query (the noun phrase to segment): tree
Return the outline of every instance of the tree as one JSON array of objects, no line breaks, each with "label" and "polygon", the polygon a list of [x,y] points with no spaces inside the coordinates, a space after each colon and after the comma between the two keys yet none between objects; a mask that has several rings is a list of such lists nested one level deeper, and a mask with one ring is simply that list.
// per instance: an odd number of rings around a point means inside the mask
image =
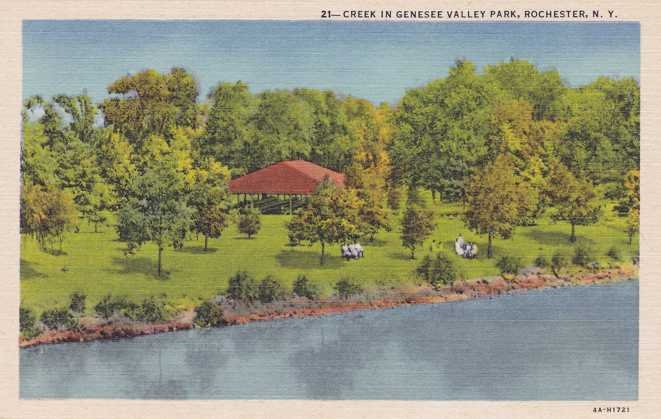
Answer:
[{"label": "tree", "polygon": [[42,250],[53,249],[53,240],[57,239],[61,250],[65,232],[76,225],[77,216],[72,196],[69,192],[53,188],[49,188],[39,185],[23,184],[21,200],[21,231],[35,236]]},{"label": "tree", "polygon": [[197,97],[199,93],[197,83],[191,75],[181,68],[173,68],[169,73],[163,74],[151,69],[124,76],[110,84],[107,89],[113,96],[104,100],[101,106],[106,126],[111,126],[113,130],[125,136],[131,144],[140,149],[144,140],[151,134],[168,138],[173,127],[195,127],[197,122],[195,115]]},{"label": "tree", "polygon": [[287,225],[290,237],[294,237],[299,240],[306,240],[312,243],[320,242],[321,247],[320,265],[325,263],[325,245],[349,241],[358,237],[358,216],[359,202],[354,191],[338,188],[329,179],[325,179],[317,187],[315,191],[310,197],[306,206],[296,214]]},{"label": "tree", "polygon": [[549,183],[551,188],[549,192],[555,211],[551,216],[553,220],[570,222],[571,228],[570,242],[576,242],[576,237],[575,229],[576,225],[588,225],[597,222],[601,211],[601,207],[596,193],[591,183],[586,180],[578,179],[561,163],[556,163],[551,171]]},{"label": "tree", "polygon": [[249,122],[251,116],[254,111],[254,99],[249,91],[248,85],[241,81],[234,83],[220,82],[209,95],[211,106],[206,124],[206,134],[202,139],[203,155],[214,156],[216,160],[231,167],[243,167],[244,159],[242,152],[245,145],[248,140],[250,131]]},{"label": "tree", "polygon": [[410,202],[404,214],[401,224],[401,238],[403,246],[409,249],[411,253],[411,259],[415,259],[415,251],[431,234],[435,227],[432,210],[424,208],[422,204],[414,202]]},{"label": "tree", "polygon": [[238,228],[240,232],[246,234],[250,240],[253,235],[257,234],[261,228],[261,224],[260,215],[259,211],[255,208],[251,207],[247,207],[242,210],[239,215]]},{"label": "tree", "polygon": [[173,161],[166,160],[156,167],[147,169],[145,173],[135,181],[130,196],[119,210],[117,224],[120,241],[127,242],[130,251],[149,241],[155,243],[158,250],[157,275],[161,277],[162,267],[162,254],[165,247],[169,242],[175,249],[181,246],[185,233],[190,228],[192,211],[186,204],[183,194],[184,186],[181,177],[177,175]]},{"label": "tree", "polygon": [[350,187],[355,189],[358,197],[362,203],[359,210],[360,230],[362,235],[373,241],[376,233],[381,229],[390,230],[388,201],[387,180],[390,175],[390,161],[387,150],[391,135],[391,127],[388,120],[389,116],[389,109],[385,105],[375,109],[369,102],[352,99],[356,103],[351,114],[350,135],[355,146],[352,164],[346,172],[346,184]]},{"label": "tree", "polygon": [[229,207],[227,185],[229,178],[229,169],[215,162],[211,162],[207,167],[194,169],[188,174],[188,180],[192,183],[189,201],[191,206],[194,210],[193,221],[193,228],[195,232],[203,235],[205,239],[204,250],[208,250],[208,238],[219,238],[229,222]]},{"label": "tree", "polygon": [[393,164],[396,168],[397,182],[413,187],[425,187],[440,194],[448,201],[460,200],[464,194],[464,183],[476,167],[484,162],[488,156],[488,143],[493,129],[491,119],[493,106],[504,93],[498,84],[478,75],[474,64],[465,60],[458,60],[450,70],[447,78],[435,80],[420,88],[409,90],[398,104],[393,116],[393,122],[396,128],[390,150]]},{"label": "tree", "polygon": [[532,206],[530,193],[528,188],[519,178],[514,175],[514,168],[510,158],[501,155],[494,162],[478,172],[470,178],[466,188],[466,204],[467,208],[464,214],[464,219],[468,228],[479,234],[487,234],[488,238],[487,257],[491,258],[493,254],[493,240],[496,235],[506,239],[511,236],[515,227],[522,216],[527,214]]},{"label": "tree", "polygon": [[307,158],[310,154],[314,119],[311,107],[307,102],[288,91],[282,90],[262,92],[258,97],[259,103],[256,111],[251,118],[251,126],[253,130],[251,137],[242,151],[245,160],[241,167],[247,170],[254,170],[282,160]]}]

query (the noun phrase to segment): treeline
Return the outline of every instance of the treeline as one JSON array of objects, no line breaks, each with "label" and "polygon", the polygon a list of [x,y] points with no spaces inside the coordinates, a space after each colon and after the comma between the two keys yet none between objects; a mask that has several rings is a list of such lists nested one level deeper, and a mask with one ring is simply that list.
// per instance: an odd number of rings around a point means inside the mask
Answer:
[{"label": "treeline", "polygon": [[[518,60],[492,65],[478,73],[470,61],[460,60],[449,70],[448,76],[409,90],[396,105],[375,105],[366,100],[313,89],[271,90],[253,94],[244,82],[221,82],[201,101],[197,80],[185,69],[175,68],[166,73],[148,70],[119,78],[108,86],[108,97],[96,104],[85,94],[50,98],[32,97],[25,101],[21,161],[21,231],[35,236],[44,249],[53,248],[68,228],[75,228],[77,214],[95,226],[105,223],[109,211],[117,214],[118,237],[127,243],[129,253],[148,240],[157,244],[160,254],[166,245],[181,247],[188,232],[218,238],[230,219],[227,183],[230,178],[281,160],[305,159],[346,174],[353,195],[341,199],[328,192],[316,201],[324,204],[352,200],[350,216],[363,221],[345,231],[371,237],[380,229],[389,227],[389,210],[398,205],[400,190],[428,189],[443,200],[467,203],[466,224],[479,233],[506,237],[516,224],[531,223],[548,207],[555,207],[554,216],[575,226],[596,219],[598,206],[594,201],[606,197],[620,202],[620,212],[637,218],[638,192],[640,95],[638,83],[632,78],[617,79],[601,77],[587,86],[569,88],[557,71],[541,71],[526,61]],[[303,229],[303,220],[317,216],[312,207],[289,229],[294,238],[333,243],[344,238]],[[341,222],[347,210],[335,211]],[[492,197],[494,189],[504,192]]]}]

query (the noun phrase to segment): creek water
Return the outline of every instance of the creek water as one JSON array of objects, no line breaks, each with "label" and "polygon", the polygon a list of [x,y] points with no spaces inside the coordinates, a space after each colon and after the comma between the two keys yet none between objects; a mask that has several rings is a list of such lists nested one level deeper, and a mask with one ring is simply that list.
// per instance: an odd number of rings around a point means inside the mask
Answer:
[{"label": "creek water", "polygon": [[197,329],[116,341],[100,341],[39,346],[20,351],[20,396],[24,398],[279,399],[486,400],[633,400],[638,396],[638,279],[612,284],[539,290],[487,299],[430,305],[407,306],[384,310],[362,311],[316,318],[281,320],[214,329]]}]

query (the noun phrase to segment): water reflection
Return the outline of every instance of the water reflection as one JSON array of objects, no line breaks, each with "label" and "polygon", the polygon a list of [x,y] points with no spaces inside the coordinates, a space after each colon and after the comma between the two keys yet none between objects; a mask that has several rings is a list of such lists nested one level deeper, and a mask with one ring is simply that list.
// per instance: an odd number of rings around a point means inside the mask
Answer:
[{"label": "water reflection", "polygon": [[436,400],[459,399],[519,400],[538,399],[633,399],[637,398],[638,282],[632,281],[615,285],[557,289],[485,300],[354,313],[311,319],[276,321],[210,330],[192,330],[120,341],[44,346],[21,351],[21,397],[26,398],[93,398],[248,399],[423,399]]}]

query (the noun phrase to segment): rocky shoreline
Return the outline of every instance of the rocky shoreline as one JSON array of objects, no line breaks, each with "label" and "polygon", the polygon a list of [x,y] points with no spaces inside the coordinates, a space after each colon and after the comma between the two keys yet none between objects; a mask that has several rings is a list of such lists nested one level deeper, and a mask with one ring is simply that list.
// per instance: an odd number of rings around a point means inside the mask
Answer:
[{"label": "rocky shoreline", "polygon": [[[431,304],[497,296],[537,289],[597,284],[629,280],[637,277],[637,268],[618,268],[592,272],[582,273],[558,278],[553,275],[537,272],[532,272],[506,280],[501,277],[497,277],[458,282],[453,285],[437,290],[423,286],[408,290],[392,290],[345,299],[332,298],[319,301],[311,301],[304,298],[295,298],[286,301],[254,307],[236,306],[224,304],[223,309],[226,326],[245,324],[250,322],[294,318],[312,317],[344,313],[357,310],[383,309],[412,304]],[[193,328],[193,311],[189,310],[179,315],[177,319],[165,322],[149,323],[122,321],[100,323],[84,322],[75,330],[49,331],[31,339],[20,337],[18,346],[25,348],[45,344],[126,338],[189,329]]]}]

